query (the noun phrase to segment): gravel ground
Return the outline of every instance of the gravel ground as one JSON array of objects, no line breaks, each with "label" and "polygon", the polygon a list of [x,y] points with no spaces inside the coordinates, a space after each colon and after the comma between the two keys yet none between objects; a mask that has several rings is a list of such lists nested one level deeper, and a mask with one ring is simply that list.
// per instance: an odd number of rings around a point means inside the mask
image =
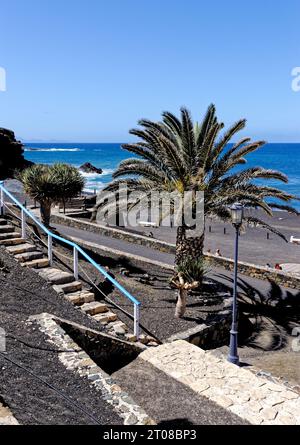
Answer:
[{"label": "gravel ground", "polygon": [[[46,337],[33,325],[27,325],[26,321],[30,315],[46,312],[95,328],[99,327],[98,323],[94,323],[65,300],[58,297],[51,287],[44,282],[35,272],[23,268],[0,247],[0,255],[1,267],[5,267],[0,272],[0,296],[1,300],[0,321],[1,328],[5,330],[7,343],[6,354],[0,356],[0,394],[11,409],[14,415],[20,423],[29,425],[38,424],[93,424],[92,415],[101,424],[110,425],[122,423],[120,418],[106,402],[96,392],[91,389],[86,380],[67,370],[60,362],[57,356],[57,350],[48,343]],[[45,381],[52,385],[90,414],[90,416],[75,407],[68,401],[24,370],[8,362],[5,356],[32,371]]]},{"label": "gravel ground", "polygon": [[[186,314],[184,318],[177,320],[174,316],[177,297],[176,290],[169,288],[169,281],[172,275],[171,271],[163,271],[154,265],[145,265],[143,269],[138,268],[132,264],[128,260],[122,259],[115,261],[109,258],[92,255],[97,262],[103,266],[108,266],[110,270],[118,281],[133,295],[141,302],[141,325],[145,328],[145,332],[149,331],[161,341],[175,334],[194,327],[200,324],[214,320],[223,306],[222,299],[216,298],[215,292],[216,288],[210,288],[207,286],[206,290],[202,292],[200,296],[189,296]],[[131,318],[126,315],[123,311],[116,308],[115,303],[128,313],[133,314],[133,304],[119,292],[115,290],[109,294],[109,298],[114,304],[107,304],[129,327],[133,329],[133,324]],[[56,261],[57,266],[66,270],[71,270],[72,262],[68,249],[56,245],[55,250],[63,263]],[[99,284],[102,280],[101,276],[96,272],[94,267],[85,261],[80,261],[80,266],[79,270],[82,278],[87,279],[82,271],[82,268],[93,281]],[[218,286],[218,290],[226,291],[226,287]],[[88,279],[86,285],[90,285]],[[99,299],[104,297],[100,294]],[[125,271],[125,275],[120,271]]]}]

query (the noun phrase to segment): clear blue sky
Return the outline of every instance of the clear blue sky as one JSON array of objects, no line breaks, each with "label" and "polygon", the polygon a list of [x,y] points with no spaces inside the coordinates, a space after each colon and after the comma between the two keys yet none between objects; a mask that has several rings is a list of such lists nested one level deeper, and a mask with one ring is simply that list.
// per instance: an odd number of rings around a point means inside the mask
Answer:
[{"label": "clear blue sky", "polygon": [[291,90],[291,69],[300,65],[299,0],[204,1],[194,0],[1,0],[0,65],[7,71],[7,92],[0,92],[0,126],[14,129],[18,137],[26,140],[63,141],[125,141],[129,139],[128,130],[136,125],[136,121],[142,117],[158,119],[162,110],[177,111],[181,105],[186,105],[196,118],[200,118],[210,102],[216,103],[219,116],[227,125],[241,117],[248,118],[247,135],[274,141],[300,141],[300,94]]}]

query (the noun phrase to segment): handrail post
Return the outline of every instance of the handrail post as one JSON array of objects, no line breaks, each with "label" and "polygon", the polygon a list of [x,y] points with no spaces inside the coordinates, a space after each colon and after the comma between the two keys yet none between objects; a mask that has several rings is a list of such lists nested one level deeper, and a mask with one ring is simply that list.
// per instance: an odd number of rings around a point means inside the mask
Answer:
[{"label": "handrail post", "polygon": [[[0,205],[0,215],[3,216],[4,216],[5,212],[4,201],[4,192],[2,188],[1,188]],[[3,184],[2,180],[0,183],[1,187]]]},{"label": "handrail post", "polygon": [[79,275],[78,272],[78,251],[76,247],[74,247],[73,250],[73,256],[74,272],[74,276],[75,280],[78,280]]},{"label": "handrail post", "polygon": [[52,236],[50,235],[48,235],[48,255],[49,265],[52,266],[53,260],[53,245]]},{"label": "handrail post", "polygon": [[24,211],[22,209],[21,214],[21,222],[22,238],[25,239],[26,239],[26,219]]},{"label": "handrail post", "polygon": [[138,304],[134,304],[134,336],[135,336],[137,341],[139,340],[140,328],[139,324],[140,314],[140,309]]}]

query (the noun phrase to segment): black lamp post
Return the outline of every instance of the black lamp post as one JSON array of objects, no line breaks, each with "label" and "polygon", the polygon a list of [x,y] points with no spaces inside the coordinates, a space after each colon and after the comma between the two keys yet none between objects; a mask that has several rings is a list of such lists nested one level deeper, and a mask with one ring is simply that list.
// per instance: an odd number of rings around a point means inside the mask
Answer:
[{"label": "black lamp post", "polygon": [[232,319],[232,324],[230,334],[230,346],[229,350],[228,361],[234,364],[239,365],[238,347],[238,334],[237,311],[237,285],[238,263],[238,250],[239,232],[243,219],[243,211],[244,209],[242,204],[236,203],[230,208],[231,214],[232,223],[236,231],[235,242],[234,272],[233,296]]}]

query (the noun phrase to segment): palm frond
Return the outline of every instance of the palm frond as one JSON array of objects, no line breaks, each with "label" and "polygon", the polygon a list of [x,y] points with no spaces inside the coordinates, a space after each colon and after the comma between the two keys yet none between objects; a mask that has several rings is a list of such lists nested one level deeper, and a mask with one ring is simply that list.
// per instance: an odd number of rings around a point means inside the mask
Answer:
[{"label": "palm frond", "polygon": [[281,238],[285,241],[288,242],[288,241],[286,238],[279,230],[272,226],[268,224],[264,221],[259,218],[250,216],[249,216],[244,219],[249,223],[252,224],[255,226],[260,226],[269,231],[275,234]]},{"label": "palm frond", "polygon": [[[230,218],[229,206],[238,200],[248,209],[262,209],[267,215],[272,216],[272,208],[297,213],[290,203],[293,199],[298,199],[293,195],[273,186],[264,185],[263,181],[279,181],[287,184],[288,178],[282,172],[261,167],[241,168],[247,161],[247,155],[264,147],[265,141],[251,141],[250,137],[245,137],[234,144],[230,145],[232,138],[245,128],[246,120],[242,119],[221,134],[224,124],[217,119],[215,106],[211,104],[201,122],[193,123],[190,112],[185,108],[181,108],[181,113],[179,118],[167,111],[163,112],[161,121],[157,122],[146,119],[139,120],[140,128],[130,130],[130,134],[138,138],[138,142],[130,144],[125,144],[121,147],[137,157],[123,161],[113,175],[114,181],[105,188],[103,193],[118,193],[118,189],[126,184],[128,194],[136,191],[149,193],[153,190],[183,193],[185,191],[204,191],[204,204],[205,216],[215,217],[226,220]],[[252,217],[251,221],[281,236],[279,232],[257,218]]]}]

